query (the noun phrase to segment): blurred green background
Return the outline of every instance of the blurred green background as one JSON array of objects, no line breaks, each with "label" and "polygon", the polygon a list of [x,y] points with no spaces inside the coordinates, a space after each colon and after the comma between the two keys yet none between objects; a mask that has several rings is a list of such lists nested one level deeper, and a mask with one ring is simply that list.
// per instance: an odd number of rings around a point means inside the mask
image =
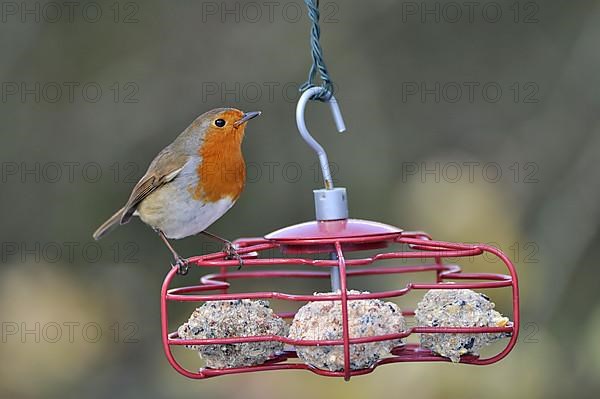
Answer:
[{"label": "blurred green background", "polygon": [[[514,351],[500,363],[485,367],[444,364],[405,364],[386,366],[348,383],[298,371],[239,375],[200,381],[187,380],[170,368],[161,349],[159,325],[159,289],[171,258],[154,233],[137,220],[95,244],[90,233],[122,204],[154,155],[200,114],[219,105],[264,112],[248,127],[244,150],[249,169],[247,189],[236,206],[210,229],[225,238],[257,236],[313,217],[312,189],[321,186],[315,156],[298,135],[293,118],[298,89],[310,66],[307,17],[303,1],[114,1],[91,2],[0,2],[1,159],[2,265],[0,272],[0,398],[131,397],[209,398],[410,397],[418,398],[597,397],[600,387],[600,305],[598,278],[600,192],[599,75],[600,4],[596,1],[484,1],[471,3],[435,1],[322,1],[322,45],[348,128],[348,134],[337,135],[325,104],[311,104],[306,115],[310,129],[328,151],[337,183],[348,188],[351,215],[430,233],[438,240],[493,243],[516,262],[521,282],[522,334]],[[218,248],[198,236],[174,243],[182,255],[198,254]],[[507,291],[494,295],[499,310],[511,315]],[[389,278],[369,283],[369,290],[404,284]],[[466,266],[469,270],[502,270],[490,261]],[[307,293],[317,290],[306,281],[296,288]],[[183,323],[191,307],[174,314]],[[358,280],[350,288],[365,288]]]}]

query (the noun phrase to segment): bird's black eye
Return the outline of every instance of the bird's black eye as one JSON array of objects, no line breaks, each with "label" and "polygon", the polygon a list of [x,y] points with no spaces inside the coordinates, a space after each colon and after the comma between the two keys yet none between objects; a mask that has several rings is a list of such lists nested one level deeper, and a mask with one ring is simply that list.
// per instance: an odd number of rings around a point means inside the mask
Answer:
[{"label": "bird's black eye", "polygon": [[224,119],[216,119],[214,123],[217,127],[221,127],[225,126],[226,122]]}]

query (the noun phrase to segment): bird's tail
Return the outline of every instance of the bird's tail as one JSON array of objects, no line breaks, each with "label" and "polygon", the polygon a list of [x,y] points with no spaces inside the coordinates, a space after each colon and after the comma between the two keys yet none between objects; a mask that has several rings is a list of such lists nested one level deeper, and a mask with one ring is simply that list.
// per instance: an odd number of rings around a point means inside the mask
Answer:
[{"label": "bird's tail", "polygon": [[125,209],[124,207],[120,209],[99,227],[93,234],[93,238],[96,240],[100,239],[105,235],[121,224],[121,218]]}]

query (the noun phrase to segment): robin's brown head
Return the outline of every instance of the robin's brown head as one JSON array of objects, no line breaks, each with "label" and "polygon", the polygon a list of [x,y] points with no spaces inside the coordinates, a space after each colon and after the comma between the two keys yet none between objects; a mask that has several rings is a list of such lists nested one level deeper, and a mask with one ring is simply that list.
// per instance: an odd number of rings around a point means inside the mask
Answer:
[{"label": "robin's brown head", "polygon": [[219,141],[230,141],[240,143],[244,136],[246,124],[249,120],[259,116],[262,112],[246,112],[233,108],[218,108],[210,111],[200,116],[194,123],[206,138],[210,138]]}]

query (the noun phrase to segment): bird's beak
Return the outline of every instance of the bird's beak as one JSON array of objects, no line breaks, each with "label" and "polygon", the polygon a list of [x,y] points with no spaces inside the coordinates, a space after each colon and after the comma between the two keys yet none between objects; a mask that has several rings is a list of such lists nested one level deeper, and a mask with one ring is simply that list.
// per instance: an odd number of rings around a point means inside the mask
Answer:
[{"label": "bird's beak", "polygon": [[253,111],[255,112],[250,112],[244,113],[243,117],[234,123],[233,126],[236,127],[236,128],[250,120],[260,115],[261,115],[261,111]]}]

